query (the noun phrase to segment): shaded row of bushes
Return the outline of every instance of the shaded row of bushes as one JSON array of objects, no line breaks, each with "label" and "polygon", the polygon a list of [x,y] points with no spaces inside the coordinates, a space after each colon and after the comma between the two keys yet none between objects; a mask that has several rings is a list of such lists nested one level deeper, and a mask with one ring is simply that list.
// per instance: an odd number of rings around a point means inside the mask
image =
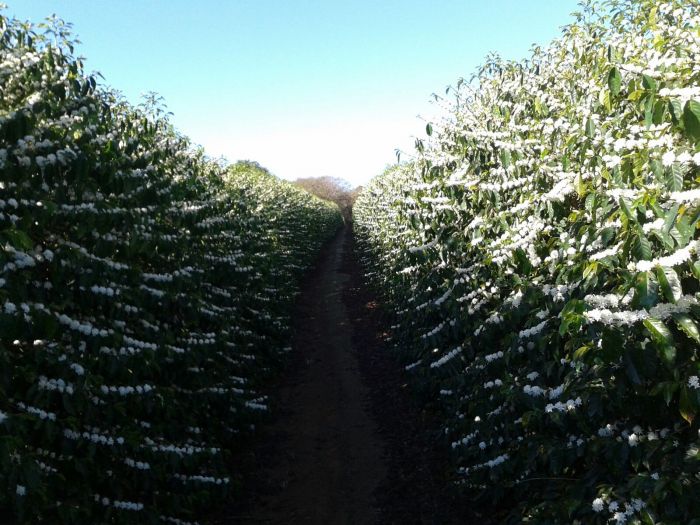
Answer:
[{"label": "shaded row of bushes", "polygon": [[259,389],[288,349],[289,310],[300,276],[324,241],[342,224],[339,209],[247,163],[229,166],[209,160],[173,129],[154,107],[133,108],[84,73],[65,28],[57,21],[40,31],[0,15],[0,350],[0,510],[20,523],[188,523],[237,487],[237,473],[230,471],[231,454],[250,432],[267,404]]}]

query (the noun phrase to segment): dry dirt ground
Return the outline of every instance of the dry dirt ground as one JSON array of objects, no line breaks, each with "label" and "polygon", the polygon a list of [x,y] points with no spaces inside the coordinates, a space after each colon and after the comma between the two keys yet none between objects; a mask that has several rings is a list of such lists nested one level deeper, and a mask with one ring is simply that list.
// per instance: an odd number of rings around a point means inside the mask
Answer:
[{"label": "dry dirt ground", "polygon": [[373,295],[363,284],[351,229],[345,228],[327,245],[305,283],[297,304],[292,363],[285,376],[271,391],[275,415],[271,423],[263,429],[252,453],[251,479],[246,484],[241,502],[220,515],[216,524],[309,524],[340,525],[469,523],[457,518],[458,513],[444,476],[446,460],[441,454],[430,417],[410,397],[401,369],[389,352],[381,312]]}]

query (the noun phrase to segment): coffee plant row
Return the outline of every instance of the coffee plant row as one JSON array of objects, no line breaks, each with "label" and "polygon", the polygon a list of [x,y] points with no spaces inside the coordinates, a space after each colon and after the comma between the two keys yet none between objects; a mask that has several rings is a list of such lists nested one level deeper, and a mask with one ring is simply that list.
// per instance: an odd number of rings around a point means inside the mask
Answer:
[{"label": "coffee plant row", "polygon": [[547,48],[535,48],[527,61],[509,62],[492,56],[471,81],[460,81],[444,104],[445,117],[426,126],[427,139],[417,141],[415,157],[375,178],[358,198],[354,214],[369,278],[381,289],[395,319],[394,341],[408,371],[443,414],[445,440],[453,455],[455,481],[475,512],[501,523],[578,524],[700,524],[699,356],[700,274],[698,223],[700,212],[700,3],[680,0],[621,0],[585,4],[573,23]]},{"label": "coffee plant row", "polygon": [[268,406],[258,387],[281,362],[287,348],[290,309],[299,278],[319,247],[342,223],[337,207],[279,180],[250,162],[227,167],[208,159],[174,131],[157,107],[133,108],[85,74],[65,25],[56,20],[37,28],[0,16],[0,522],[25,523],[193,523],[203,509],[235,490],[237,473],[231,457]]}]

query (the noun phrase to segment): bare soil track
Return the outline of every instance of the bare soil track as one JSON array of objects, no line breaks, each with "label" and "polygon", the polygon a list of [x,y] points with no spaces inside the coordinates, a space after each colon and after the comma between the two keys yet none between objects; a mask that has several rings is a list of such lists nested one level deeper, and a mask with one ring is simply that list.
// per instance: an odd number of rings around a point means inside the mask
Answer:
[{"label": "bare soil track", "polygon": [[323,251],[314,270],[306,280],[296,309],[292,367],[271,393],[277,416],[262,433],[253,453],[252,480],[246,484],[243,503],[222,513],[216,524],[322,524],[326,525],[419,524],[449,524],[458,522],[455,503],[449,497],[448,480],[443,477],[445,459],[439,452],[440,448],[431,438],[431,419],[414,404],[403,381],[401,369],[388,352],[381,312],[372,295],[363,284],[351,230],[345,227]]}]

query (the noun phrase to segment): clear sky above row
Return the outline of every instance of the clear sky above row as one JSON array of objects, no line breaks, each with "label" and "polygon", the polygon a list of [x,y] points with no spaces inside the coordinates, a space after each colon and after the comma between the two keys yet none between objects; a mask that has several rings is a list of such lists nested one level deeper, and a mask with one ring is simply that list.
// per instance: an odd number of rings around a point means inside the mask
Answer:
[{"label": "clear sky above row", "polygon": [[101,72],[107,82],[136,104],[143,92],[154,91],[163,96],[177,128],[213,156],[255,160],[283,179],[327,175],[345,178],[355,185],[365,182],[395,161],[395,148],[411,151],[414,137],[424,135],[425,122],[416,117],[436,111],[429,103],[431,93],[443,93],[446,86],[471,75],[489,51],[514,59],[526,58],[533,43],[546,44],[558,35],[577,7],[576,0],[249,0],[7,0],[7,14],[36,22],[53,13],[71,23],[81,43],[76,51],[86,58],[87,69]]}]

